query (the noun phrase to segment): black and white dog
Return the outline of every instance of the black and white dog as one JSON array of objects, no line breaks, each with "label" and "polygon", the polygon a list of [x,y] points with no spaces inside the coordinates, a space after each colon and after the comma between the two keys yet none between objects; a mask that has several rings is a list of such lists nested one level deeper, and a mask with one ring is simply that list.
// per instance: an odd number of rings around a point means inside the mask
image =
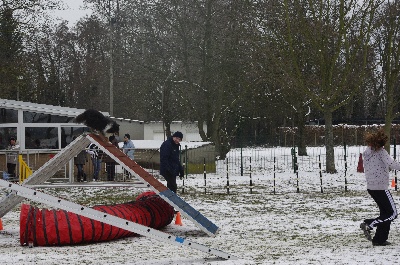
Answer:
[{"label": "black and white dog", "polygon": [[106,133],[118,133],[119,131],[119,124],[109,118],[105,116],[100,112],[96,110],[92,109],[88,109],[82,113],[77,116],[74,120],[77,123],[82,123],[93,130],[96,131],[106,137]]}]

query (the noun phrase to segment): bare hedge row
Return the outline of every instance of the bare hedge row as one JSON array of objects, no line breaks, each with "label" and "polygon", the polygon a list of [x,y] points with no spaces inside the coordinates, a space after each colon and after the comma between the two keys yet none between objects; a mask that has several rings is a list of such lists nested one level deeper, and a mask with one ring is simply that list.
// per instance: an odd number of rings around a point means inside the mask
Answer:
[{"label": "bare hedge row", "polygon": [[[354,125],[340,124],[333,126],[334,144],[335,146],[342,145],[346,142],[346,145],[364,145],[364,136],[367,132],[376,130],[380,128],[383,128],[383,124],[363,125]],[[306,146],[321,146],[325,145],[325,125],[307,125],[305,129],[305,140]],[[279,129],[282,141],[282,146],[294,146],[295,140],[295,136],[297,132],[297,128],[281,127]],[[400,124],[393,124],[391,132],[390,140],[392,144],[396,141],[396,145],[400,140]]]}]

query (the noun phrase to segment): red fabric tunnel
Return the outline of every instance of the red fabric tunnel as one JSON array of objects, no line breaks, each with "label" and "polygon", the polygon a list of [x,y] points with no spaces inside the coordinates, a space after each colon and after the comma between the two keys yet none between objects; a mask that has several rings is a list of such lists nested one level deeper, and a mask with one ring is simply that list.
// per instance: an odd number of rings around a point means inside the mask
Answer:
[{"label": "red fabric tunnel", "polygon": [[[113,226],[76,214],[63,210],[55,210],[41,209],[25,204],[21,205],[20,222],[20,244],[24,246],[31,242],[36,246],[53,246],[70,245],[94,242],[107,241],[135,235],[135,233]],[[103,205],[95,206],[92,208],[142,225],[157,229],[163,228],[172,222],[174,215],[174,208],[153,192],[146,192],[139,195],[135,201],[122,204],[112,205]]]}]

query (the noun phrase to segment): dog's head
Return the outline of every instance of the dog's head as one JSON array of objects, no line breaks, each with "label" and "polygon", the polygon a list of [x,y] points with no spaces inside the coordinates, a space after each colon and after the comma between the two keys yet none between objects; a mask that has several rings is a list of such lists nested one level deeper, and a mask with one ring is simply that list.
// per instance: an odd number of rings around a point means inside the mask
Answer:
[{"label": "dog's head", "polygon": [[119,126],[121,126],[114,121],[112,121],[109,127],[106,131],[108,133],[119,133]]}]

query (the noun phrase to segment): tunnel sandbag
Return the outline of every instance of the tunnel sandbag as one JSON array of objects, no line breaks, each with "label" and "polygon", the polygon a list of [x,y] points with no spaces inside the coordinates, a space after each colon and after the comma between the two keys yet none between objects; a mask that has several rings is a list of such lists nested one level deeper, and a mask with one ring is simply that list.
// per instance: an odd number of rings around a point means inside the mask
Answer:
[{"label": "tunnel sandbag", "polygon": [[[107,224],[70,212],[64,210],[42,209],[26,204],[22,204],[20,216],[20,244],[23,246],[31,245],[36,246],[55,246],[84,244],[96,242],[108,241],[136,235],[135,233]],[[160,229],[171,223],[174,217],[174,208],[153,192],[151,191],[140,194],[135,201],[113,205],[98,205],[91,208],[112,215],[146,226],[156,229]]]}]

